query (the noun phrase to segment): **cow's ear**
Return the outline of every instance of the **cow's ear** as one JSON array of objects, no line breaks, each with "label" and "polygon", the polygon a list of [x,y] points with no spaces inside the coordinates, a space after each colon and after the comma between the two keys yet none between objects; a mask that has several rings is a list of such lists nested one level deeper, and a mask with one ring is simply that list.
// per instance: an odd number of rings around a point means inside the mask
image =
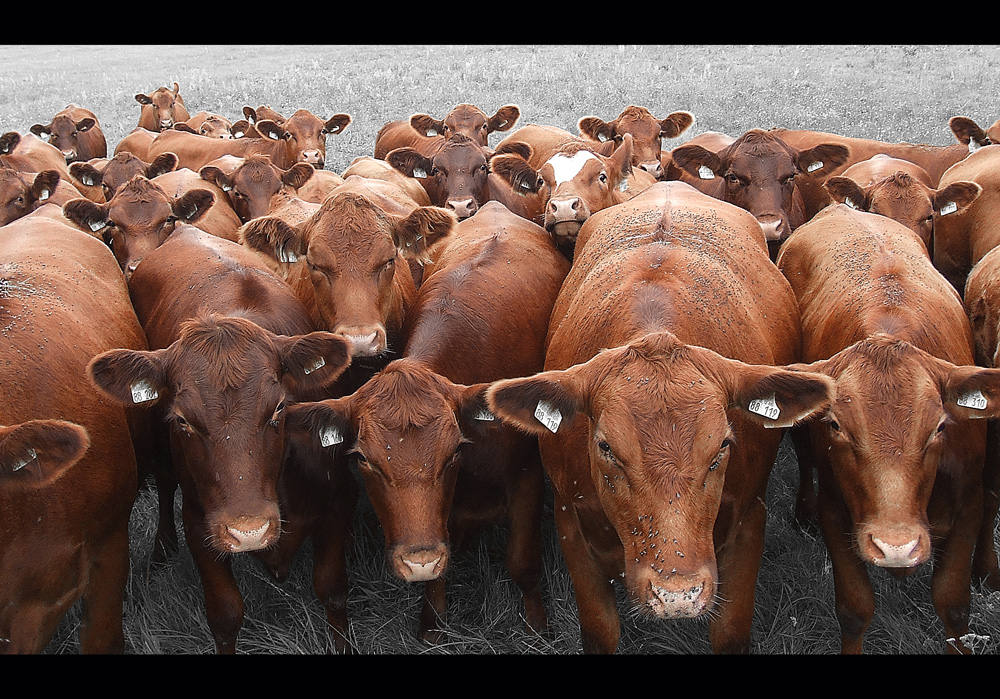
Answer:
[{"label": "cow's ear", "polygon": [[508,131],[515,125],[521,115],[518,105],[505,105],[499,109],[488,121],[488,132],[491,133],[495,131]]},{"label": "cow's ear", "polygon": [[661,133],[661,137],[676,138],[685,132],[694,122],[694,115],[686,111],[677,111],[660,121]]},{"label": "cow's ear", "polygon": [[423,206],[416,209],[407,216],[397,220],[393,228],[394,242],[401,255],[405,258],[425,263],[430,261],[428,250],[436,243],[450,234],[459,221],[456,215],[453,211],[441,207]]},{"label": "cow's ear", "polygon": [[958,141],[963,144],[970,146],[971,151],[989,141],[984,130],[973,120],[964,116],[954,116],[949,121],[949,125],[950,129]]},{"label": "cow's ear", "polygon": [[150,407],[162,400],[168,389],[165,362],[165,350],[145,351],[122,349],[114,349],[98,355],[92,359],[87,368],[87,373],[94,385],[103,393],[120,404],[126,406]]},{"label": "cow's ear", "polygon": [[281,174],[281,180],[283,184],[297,190],[308,182],[316,171],[314,167],[307,163],[297,163]]},{"label": "cow's ear", "polygon": [[263,138],[276,141],[290,137],[287,131],[272,120],[261,120],[255,125],[257,130]]},{"label": "cow's ear", "polygon": [[12,153],[20,142],[21,138],[20,134],[15,131],[7,132],[0,136],[0,154],[8,154]]},{"label": "cow's ear", "polygon": [[568,427],[580,412],[584,410],[585,396],[574,374],[566,371],[546,371],[527,378],[508,379],[495,382],[486,391],[487,404],[491,412],[505,422],[524,432],[539,435],[557,432]]},{"label": "cow's ear", "polygon": [[[251,132],[252,126],[250,122],[246,119],[242,119],[232,123],[230,130],[234,139],[245,137]],[[253,133],[256,133],[255,129]]]},{"label": "cow's ear", "polygon": [[604,142],[614,140],[616,134],[614,125],[595,116],[586,116],[578,119],[578,129],[581,135],[585,136],[594,140]]},{"label": "cow's ear", "polygon": [[74,162],[69,165],[69,172],[71,176],[86,186],[98,186],[102,184],[103,172],[88,162]]},{"label": "cow's ear", "polygon": [[206,165],[199,170],[199,174],[200,178],[214,185],[220,189],[227,192],[233,189],[234,185],[232,180],[229,175],[220,168],[213,165]]},{"label": "cow's ear", "polygon": [[346,114],[336,114],[326,121],[323,128],[323,132],[327,134],[339,134],[351,123],[352,119],[350,115]]},{"label": "cow's ear", "polygon": [[1000,369],[993,369],[974,366],[949,366],[944,375],[942,393],[942,401],[947,412],[954,417],[962,419],[973,419],[994,418],[1000,416]]},{"label": "cow's ear", "polygon": [[50,126],[41,124],[35,124],[30,127],[29,131],[36,136],[43,139],[51,135],[51,131]]},{"label": "cow's ear", "polygon": [[545,184],[543,179],[536,170],[529,165],[524,159],[517,155],[507,154],[505,155],[498,155],[491,159],[490,167],[494,173],[509,184],[516,193],[526,196],[537,193]]},{"label": "cow's ear", "polygon": [[152,104],[152,100],[149,96],[145,94],[140,93],[135,95],[135,99],[139,104],[143,105],[147,105]]},{"label": "cow's ear", "polygon": [[8,427],[0,427],[0,483],[31,483],[38,484],[50,481],[74,465],[86,452],[90,444],[89,437],[85,428],[75,423],[59,420],[35,420]]},{"label": "cow's ear", "polygon": [[673,162],[691,176],[702,179],[712,179],[723,175],[724,164],[719,155],[697,144],[684,144],[672,150],[671,155]]},{"label": "cow's ear", "polygon": [[85,132],[94,127],[97,123],[95,119],[90,117],[86,117],[75,124],[78,132]]},{"label": "cow's ear", "polygon": [[835,381],[823,374],[775,367],[752,365],[726,360],[731,368],[730,405],[765,427],[773,428],[790,427],[828,409],[836,396]]},{"label": "cow's ear", "polygon": [[812,148],[800,151],[796,157],[796,165],[800,172],[816,177],[825,176],[846,162],[851,154],[848,147],[840,144],[828,143],[818,145]]},{"label": "cow's ear", "polygon": [[409,123],[417,132],[424,136],[431,137],[444,134],[444,121],[436,119],[426,114],[416,114],[410,117]]},{"label": "cow's ear", "polygon": [[82,229],[96,235],[109,225],[108,212],[109,208],[108,204],[97,204],[88,199],[80,198],[71,200],[62,206],[64,216]]},{"label": "cow's ear", "polygon": [[275,342],[279,352],[281,365],[290,390],[298,397],[306,397],[318,390],[325,389],[334,383],[351,363],[351,343],[341,335],[323,331],[317,331],[305,335],[295,336],[275,336]]},{"label": "cow's ear", "polygon": [[174,152],[164,152],[156,157],[146,168],[145,175],[147,179],[152,179],[163,174],[175,171],[179,163],[179,158]]},{"label": "cow's ear", "polygon": [[[632,134],[627,133],[622,137],[622,142],[614,151],[608,159],[610,172],[608,174],[612,181],[612,186],[616,186],[632,172],[631,161],[634,140]],[[618,178],[616,183],[613,178]]]},{"label": "cow's ear", "polygon": [[824,182],[824,186],[835,201],[862,211],[868,211],[871,206],[866,192],[853,180],[847,177],[837,176],[830,178]]},{"label": "cow's ear", "polygon": [[47,200],[55,190],[61,178],[59,172],[55,170],[46,170],[37,174],[34,179],[29,192],[35,201],[41,203]]},{"label": "cow's ear", "polygon": [[432,168],[432,161],[411,147],[402,147],[390,151],[385,157],[385,161],[396,170],[409,177],[421,179],[427,178]]},{"label": "cow's ear", "polygon": [[506,141],[500,144],[490,157],[491,160],[497,156],[510,154],[524,159],[526,162],[530,160],[533,154],[533,148],[527,143],[516,141]]},{"label": "cow's ear", "polygon": [[172,210],[177,217],[189,224],[193,224],[199,220],[205,215],[215,202],[215,193],[202,189],[194,189],[185,193],[172,203]]},{"label": "cow's ear", "polygon": [[501,420],[492,413],[487,402],[486,393],[492,383],[480,383],[468,386],[454,384],[455,392],[456,415],[463,433],[467,435],[480,433],[482,430],[489,429],[501,424]]},{"label": "cow's ear", "polygon": [[975,182],[967,181],[957,181],[933,193],[932,198],[932,205],[936,213],[942,216],[963,212],[978,198],[982,191],[982,187]]},{"label": "cow's ear", "polygon": [[304,239],[299,229],[276,217],[263,216],[253,219],[239,229],[239,235],[241,243],[282,263],[294,263],[305,254],[306,248]]},{"label": "cow's ear", "polygon": [[193,134],[198,135],[202,135],[192,127],[186,122],[173,123],[172,130]]},{"label": "cow's ear", "polygon": [[352,396],[347,396],[342,398],[298,403],[286,408],[285,427],[287,437],[296,442],[305,443],[323,450],[331,450],[353,441],[353,414],[354,410]]}]

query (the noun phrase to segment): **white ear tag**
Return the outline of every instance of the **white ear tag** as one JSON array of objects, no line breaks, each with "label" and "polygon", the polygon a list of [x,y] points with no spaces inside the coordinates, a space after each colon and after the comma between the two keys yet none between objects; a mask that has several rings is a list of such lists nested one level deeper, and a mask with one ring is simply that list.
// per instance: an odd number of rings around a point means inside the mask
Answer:
[{"label": "white ear tag", "polygon": [[136,404],[149,401],[158,398],[158,393],[149,381],[142,379],[131,385],[131,389],[133,400]]},{"label": "white ear tag", "polygon": [[103,221],[91,221],[89,226],[93,232],[101,231],[107,224]]},{"label": "white ear tag", "polygon": [[333,426],[327,426],[320,430],[320,440],[321,446],[326,447],[336,444],[342,443],[344,440],[343,436],[337,428]]},{"label": "white ear tag", "polygon": [[749,411],[763,416],[775,421],[781,413],[776,404],[774,394],[769,397],[750,401],[748,408]]},{"label": "white ear tag", "polygon": [[474,416],[474,420],[487,421],[494,421],[495,417],[489,410],[485,408],[481,408]]},{"label": "white ear tag", "polygon": [[533,414],[539,422],[552,432],[556,433],[561,422],[562,416],[559,410],[546,401],[539,401]]},{"label": "white ear tag", "polygon": [[288,263],[292,263],[297,261],[297,257],[293,252],[287,251],[284,247],[278,248],[277,255],[279,261]]},{"label": "white ear tag", "polygon": [[84,185],[89,186],[94,186],[95,182],[94,178],[90,176],[84,176],[81,180]]},{"label": "white ear tag", "polygon": [[29,463],[33,461],[37,457],[37,453],[34,449],[29,447],[28,450],[28,454],[27,458],[20,460],[13,465],[12,471],[17,471],[21,469]]},{"label": "white ear tag", "polygon": [[427,173],[424,169],[420,168],[415,168],[413,171],[413,177],[422,179],[427,177]]},{"label": "white ear tag", "polygon": [[953,201],[945,203],[940,209],[939,212],[941,216],[953,213],[958,210],[957,204]]},{"label": "white ear tag", "polygon": [[704,180],[710,180],[715,178],[715,174],[713,170],[708,167],[704,165],[700,165],[698,171],[699,177]]},{"label": "white ear tag", "polygon": [[268,136],[273,140],[278,140],[279,136],[278,132],[274,131],[270,131],[269,133],[268,131]]},{"label": "white ear tag", "polygon": [[825,164],[821,161],[817,161],[810,164],[807,168],[807,172],[813,172],[822,168]]},{"label": "white ear tag", "polygon": [[956,401],[959,406],[981,410],[985,409],[987,405],[987,400],[980,390],[977,389],[962,395]]},{"label": "white ear tag", "polygon": [[232,187],[229,185],[223,185],[222,190],[226,192],[228,192],[232,190]]},{"label": "white ear tag", "polygon": [[607,135],[602,132],[598,134],[598,140],[603,143],[604,142],[608,142],[606,141],[610,140]]},{"label": "white ear tag", "polygon": [[430,137],[439,135],[437,131],[434,129],[428,129],[426,133],[427,136]]},{"label": "white ear tag", "polygon": [[620,183],[618,188],[622,192],[626,192],[628,189],[628,183],[627,178],[623,178]]},{"label": "white ear tag", "polygon": [[308,367],[304,368],[304,373],[309,374],[317,370],[322,367],[326,364],[324,357],[319,357],[313,364]]},{"label": "white ear tag", "polygon": [[49,190],[46,189],[41,192],[39,196],[39,201],[43,201],[49,198],[50,194]]},{"label": "white ear tag", "polygon": [[852,200],[848,197],[846,197],[844,202],[846,205],[853,209],[858,209],[858,208]]},{"label": "white ear tag", "polygon": [[244,136],[244,132],[240,131],[233,133],[233,138],[241,138]]}]

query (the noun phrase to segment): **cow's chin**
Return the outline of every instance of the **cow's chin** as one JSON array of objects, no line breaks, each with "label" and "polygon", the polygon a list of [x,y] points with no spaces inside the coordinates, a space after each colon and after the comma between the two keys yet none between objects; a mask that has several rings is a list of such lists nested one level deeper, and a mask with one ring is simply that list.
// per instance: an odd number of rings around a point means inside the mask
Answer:
[{"label": "cow's chin", "polygon": [[577,236],[583,224],[581,221],[564,221],[548,225],[547,230],[552,236],[557,245],[561,248],[567,247],[571,249],[574,247]]}]

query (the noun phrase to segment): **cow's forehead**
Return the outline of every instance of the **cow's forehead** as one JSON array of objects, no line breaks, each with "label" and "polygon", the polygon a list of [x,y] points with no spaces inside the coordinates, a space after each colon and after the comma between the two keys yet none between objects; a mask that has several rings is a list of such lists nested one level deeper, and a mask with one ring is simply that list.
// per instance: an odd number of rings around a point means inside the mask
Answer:
[{"label": "cow's forehead", "polygon": [[546,163],[552,167],[556,185],[569,181],[576,177],[589,160],[600,160],[593,152],[582,150],[570,156],[558,153],[550,158]]}]

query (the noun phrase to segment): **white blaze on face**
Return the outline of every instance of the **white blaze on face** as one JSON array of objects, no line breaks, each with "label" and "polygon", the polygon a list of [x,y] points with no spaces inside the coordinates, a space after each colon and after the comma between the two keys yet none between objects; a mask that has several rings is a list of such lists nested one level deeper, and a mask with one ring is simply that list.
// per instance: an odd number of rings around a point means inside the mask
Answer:
[{"label": "white blaze on face", "polygon": [[546,162],[552,166],[556,186],[571,180],[580,172],[587,161],[591,159],[599,160],[596,155],[588,151],[580,151],[570,157],[560,154],[555,155]]}]

